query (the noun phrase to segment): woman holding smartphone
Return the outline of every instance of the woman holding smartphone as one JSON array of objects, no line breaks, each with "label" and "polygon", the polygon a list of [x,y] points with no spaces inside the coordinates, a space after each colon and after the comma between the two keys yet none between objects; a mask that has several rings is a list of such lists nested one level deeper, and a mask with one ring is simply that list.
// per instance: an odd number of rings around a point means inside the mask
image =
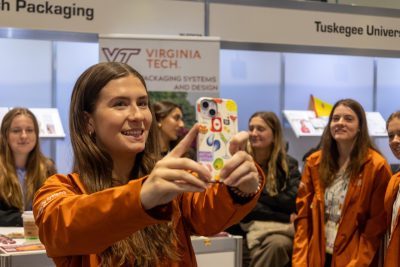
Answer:
[{"label": "woman holding smartphone", "polygon": [[209,184],[210,174],[202,165],[190,159],[181,157],[197,135],[199,126],[195,125],[178,145],[160,160],[157,127],[144,79],[138,72],[128,65],[116,62],[98,63],[89,68],[78,78],[72,94],[70,112],[70,131],[76,172],[68,175],[59,174],[50,177],[36,195],[34,202],[34,212],[41,239],[49,256],[53,258],[57,266],[197,266],[189,235],[213,235],[241,219],[256,203],[263,180],[250,155],[240,149],[247,139],[246,133],[239,134],[232,139],[230,149],[233,155],[222,170],[220,175],[225,178],[223,183]]}]

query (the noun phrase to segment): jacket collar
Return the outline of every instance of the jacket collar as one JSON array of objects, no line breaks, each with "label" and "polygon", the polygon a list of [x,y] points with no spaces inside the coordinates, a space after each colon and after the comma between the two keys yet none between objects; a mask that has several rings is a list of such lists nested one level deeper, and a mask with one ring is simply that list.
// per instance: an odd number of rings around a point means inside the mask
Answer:
[{"label": "jacket collar", "polygon": [[[311,155],[308,159],[310,163],[310,165],[314,167],[319,165],[321,161],[322,155],[322,151],[320,150]],[[373,153],[377,153],[375,151],[369,148],[367,154],[367,156],[363,159],[362,166],[364,165],[371,160],[372,160],[373,154]]]}]

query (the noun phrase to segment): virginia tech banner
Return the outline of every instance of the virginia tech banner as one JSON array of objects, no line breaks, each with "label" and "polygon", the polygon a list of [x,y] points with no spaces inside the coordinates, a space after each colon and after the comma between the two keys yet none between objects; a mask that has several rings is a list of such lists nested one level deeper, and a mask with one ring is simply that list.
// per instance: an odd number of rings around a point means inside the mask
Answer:
[{"label": "virginia tech banner", "polygon": [[218,94],[219,88],[219,55],[220,43],[218,38],[209,37],[153,36],[117,35],[100,35],[99,41],[100,57],[100,61],[115,61],[129,64],[143,75],[146,81],[148,89],[152,91],[194,92],[203,93],[214,93]]}]

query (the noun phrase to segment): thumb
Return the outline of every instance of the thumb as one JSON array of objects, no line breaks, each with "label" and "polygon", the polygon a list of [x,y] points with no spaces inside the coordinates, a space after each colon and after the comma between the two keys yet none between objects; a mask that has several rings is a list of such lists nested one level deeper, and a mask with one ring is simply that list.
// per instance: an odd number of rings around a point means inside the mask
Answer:
[{"label": "thumb", "polygon": [[249,136],[248,132],[244,131],[242,131],[232,137],[230,141],[229,150],[231,154],[232,155],[233,155],[237,152],[243,150],[245,150],[246,145],[249,138]]}]

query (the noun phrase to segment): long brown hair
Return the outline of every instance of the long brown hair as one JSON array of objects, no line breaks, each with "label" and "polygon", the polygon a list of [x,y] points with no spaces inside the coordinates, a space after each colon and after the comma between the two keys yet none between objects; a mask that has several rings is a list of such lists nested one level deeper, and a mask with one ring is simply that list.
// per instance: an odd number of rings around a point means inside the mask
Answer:
[{"label": "long brown hair", "polygon": [[[43,155],[40,148],[39,135],[39,126],[36,118],[32,112],[26,108],[16,107],[9,111],[4,117],[1,124],[0,149],[0,197],[8,206],[17,208],[21,211],[31,208],[29,207],[35,193],[43,183],[47,177],[55,173],[56,171],[53,163]],[[8,139],[12,122],[16,117],[23,115],[29,117],[32,121],[34,125],[34,130],[36,137],[36,144],[30,153],[29,153],[26,165],[25,190],[25,195],[23,196],[20,183],[16,171],[16,167],[13,152],[8,143]]]},{"label": "long brown hair", "polygon": [[[145,79],[134,69],[126,64],[114,62],[107,62],[94,65],[86,70],[77,80],[72,93],[69,119],[71,140],[74,153],[74,169],[79,173],[81,181],[89,194],[115,186],[112,178],[113,162],[110,155],[96,144],[96,138],[95,133],[89,133],[85,113],[93,113],[101,91],[110,81],[131,75],[139,79],[147,90]],[[175,260],[179,259],[176,246],[176,234],[171,224],[164,223],[150,226],[134,233],[125,239],[110,245],[100,256],[102,266],[121,266],[134,260],[136,266],[154,266],[165,258]],[[158,141],[158,136],[155,117],[150,104],[149,105],[153,118],[144,150],[136,156],[135,164],[132,168],[131,178],[137,178],[149,174],[153,168],[160,155]]]},{"label": "long brown hair", "polygon": [[[283,170],[286,178],[289,172],[288,164],[286,158],[287,153],[286,152],[284,140],[283,136],[283,132],[281,124],[278,118],[274,112],[260,111],[255,113],[250,117],[249,122],[255,117],[259,117],[271,128],[273,135],[273,141],[271,145],[272,147],[270,156],[266,164],[268,171],[266,175],[266,182],[265,187],[268,193],[272,196],[278,195],[277,180],[277,169],[280,164]],[[249,151],[254,157],[254,153],[249,146]]]},{"label": "long brown hair", "polygon": [[333,137],[330,130],[330,126],[332,122],[333,113],[338,106],[342,105],[349,108],[356,113],[359,123],[359,131],[354,142],[350,155],[349,162],[345,171],[349,175],[350,179],[354,177],[360,172],[362,165],[368,154],[368,149],[372,149],[380,153],[373,144],[369,136],[367,122],[365,112],[360,103],[352,99],[342,99],[335,103],[329,116],[328,123],[324,130],[321,141],[321,151],[322,149],[321,162],[319,168],[320,177],[325,185],[328,186],[332,183],[339,169],[339,153],[336,141]]}]

